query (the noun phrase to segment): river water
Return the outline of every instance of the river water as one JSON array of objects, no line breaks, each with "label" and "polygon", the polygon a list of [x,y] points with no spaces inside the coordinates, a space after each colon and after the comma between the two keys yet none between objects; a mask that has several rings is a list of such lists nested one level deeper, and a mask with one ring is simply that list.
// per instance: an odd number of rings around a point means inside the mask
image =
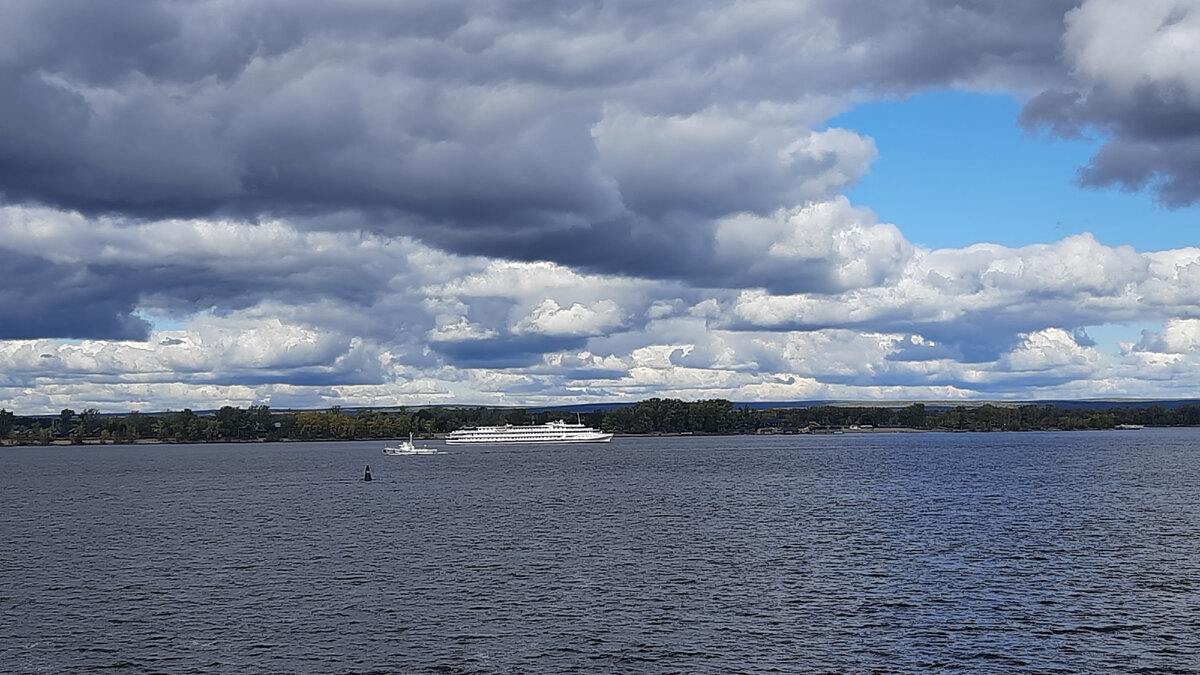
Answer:
[{"label": "river water", "polygon": [[[619,438],[605,446],[454,448],[446,455],[384,457],[379,443],[5,448],[0,456],[0,672],[326,673],[745,672],[1200,673],[1200,430],[1148,430],[1127,432],[850,434],[833,436]],[[360,480],[369,463],[375,480]]]}]

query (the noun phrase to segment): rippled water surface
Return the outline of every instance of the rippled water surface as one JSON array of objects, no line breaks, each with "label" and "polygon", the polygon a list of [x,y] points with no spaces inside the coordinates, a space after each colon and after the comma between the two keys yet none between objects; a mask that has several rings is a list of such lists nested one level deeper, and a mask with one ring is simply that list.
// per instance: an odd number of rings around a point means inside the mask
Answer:
[{"label": "rippled water surface", "polygon": [[[1133,432],[989,434],[873,434],[814,437],[618,438],[607,446],[466,448],[435,456],[384,457],[381,443],[6,448],[0,455],[0,672],[215,672],[929,672],[1200,672],[1200,430],[1146,430]],[[375,481],[359,480],[370,463]]]}]

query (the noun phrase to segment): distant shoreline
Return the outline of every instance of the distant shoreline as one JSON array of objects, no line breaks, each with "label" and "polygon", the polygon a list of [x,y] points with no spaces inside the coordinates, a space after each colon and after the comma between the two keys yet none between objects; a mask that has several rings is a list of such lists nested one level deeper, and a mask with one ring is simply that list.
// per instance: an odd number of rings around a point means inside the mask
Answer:
[{"label": "distant shoreline", "polygon": [[[1015,430],[979,430],[939,428],[927,429],[900,427],[842,429],[798,432],[700,433],[678,432],[622,433],[615,434],[613,438],[619,438],[754,437],[830,436],[841,435],[874,434],[954,433],[963,434],[1025,433],[1087,431],[1134,431],[1143,429],[1198,428],[1189,425],[1177,426],[1148,426],[1139,428],[1073,429],[1050,428]],[[77,442],[57,438],[49,443],[21,442],[15,439],[0,439],[0,447],[78,447],[150,445],[273,444],[393,442],[404,439],[397,438],[334,438],[226,439],[200,440],[145,439],[124,441],[90,438]],[[417,438],[428,441],[444,441],[446,434],[434,434]]]}]

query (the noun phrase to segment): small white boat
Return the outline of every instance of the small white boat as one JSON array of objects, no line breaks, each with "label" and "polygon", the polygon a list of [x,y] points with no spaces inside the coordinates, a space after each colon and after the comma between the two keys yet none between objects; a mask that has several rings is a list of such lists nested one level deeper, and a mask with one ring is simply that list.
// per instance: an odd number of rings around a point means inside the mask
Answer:
[{"label": "small white boat", "polygon": [[426,446],[414,446],[412,434],[410,432],[410,438],[406,441],[402,441],[394,446],[385,446],[383,450],[384,454],[389,455],[419,455],[446,454],[445,450]]}]

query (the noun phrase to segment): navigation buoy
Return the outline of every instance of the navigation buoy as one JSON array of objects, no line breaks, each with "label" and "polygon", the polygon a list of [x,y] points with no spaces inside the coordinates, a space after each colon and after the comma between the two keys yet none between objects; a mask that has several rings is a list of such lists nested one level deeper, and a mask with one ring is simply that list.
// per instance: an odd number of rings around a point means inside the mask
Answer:
[{"label": "navigation buoy", "polygon": [[371,481],[372,479],[371,473],[369,465],[367,465],[365,471],[364,478],[363,476],[363,481]]}]

